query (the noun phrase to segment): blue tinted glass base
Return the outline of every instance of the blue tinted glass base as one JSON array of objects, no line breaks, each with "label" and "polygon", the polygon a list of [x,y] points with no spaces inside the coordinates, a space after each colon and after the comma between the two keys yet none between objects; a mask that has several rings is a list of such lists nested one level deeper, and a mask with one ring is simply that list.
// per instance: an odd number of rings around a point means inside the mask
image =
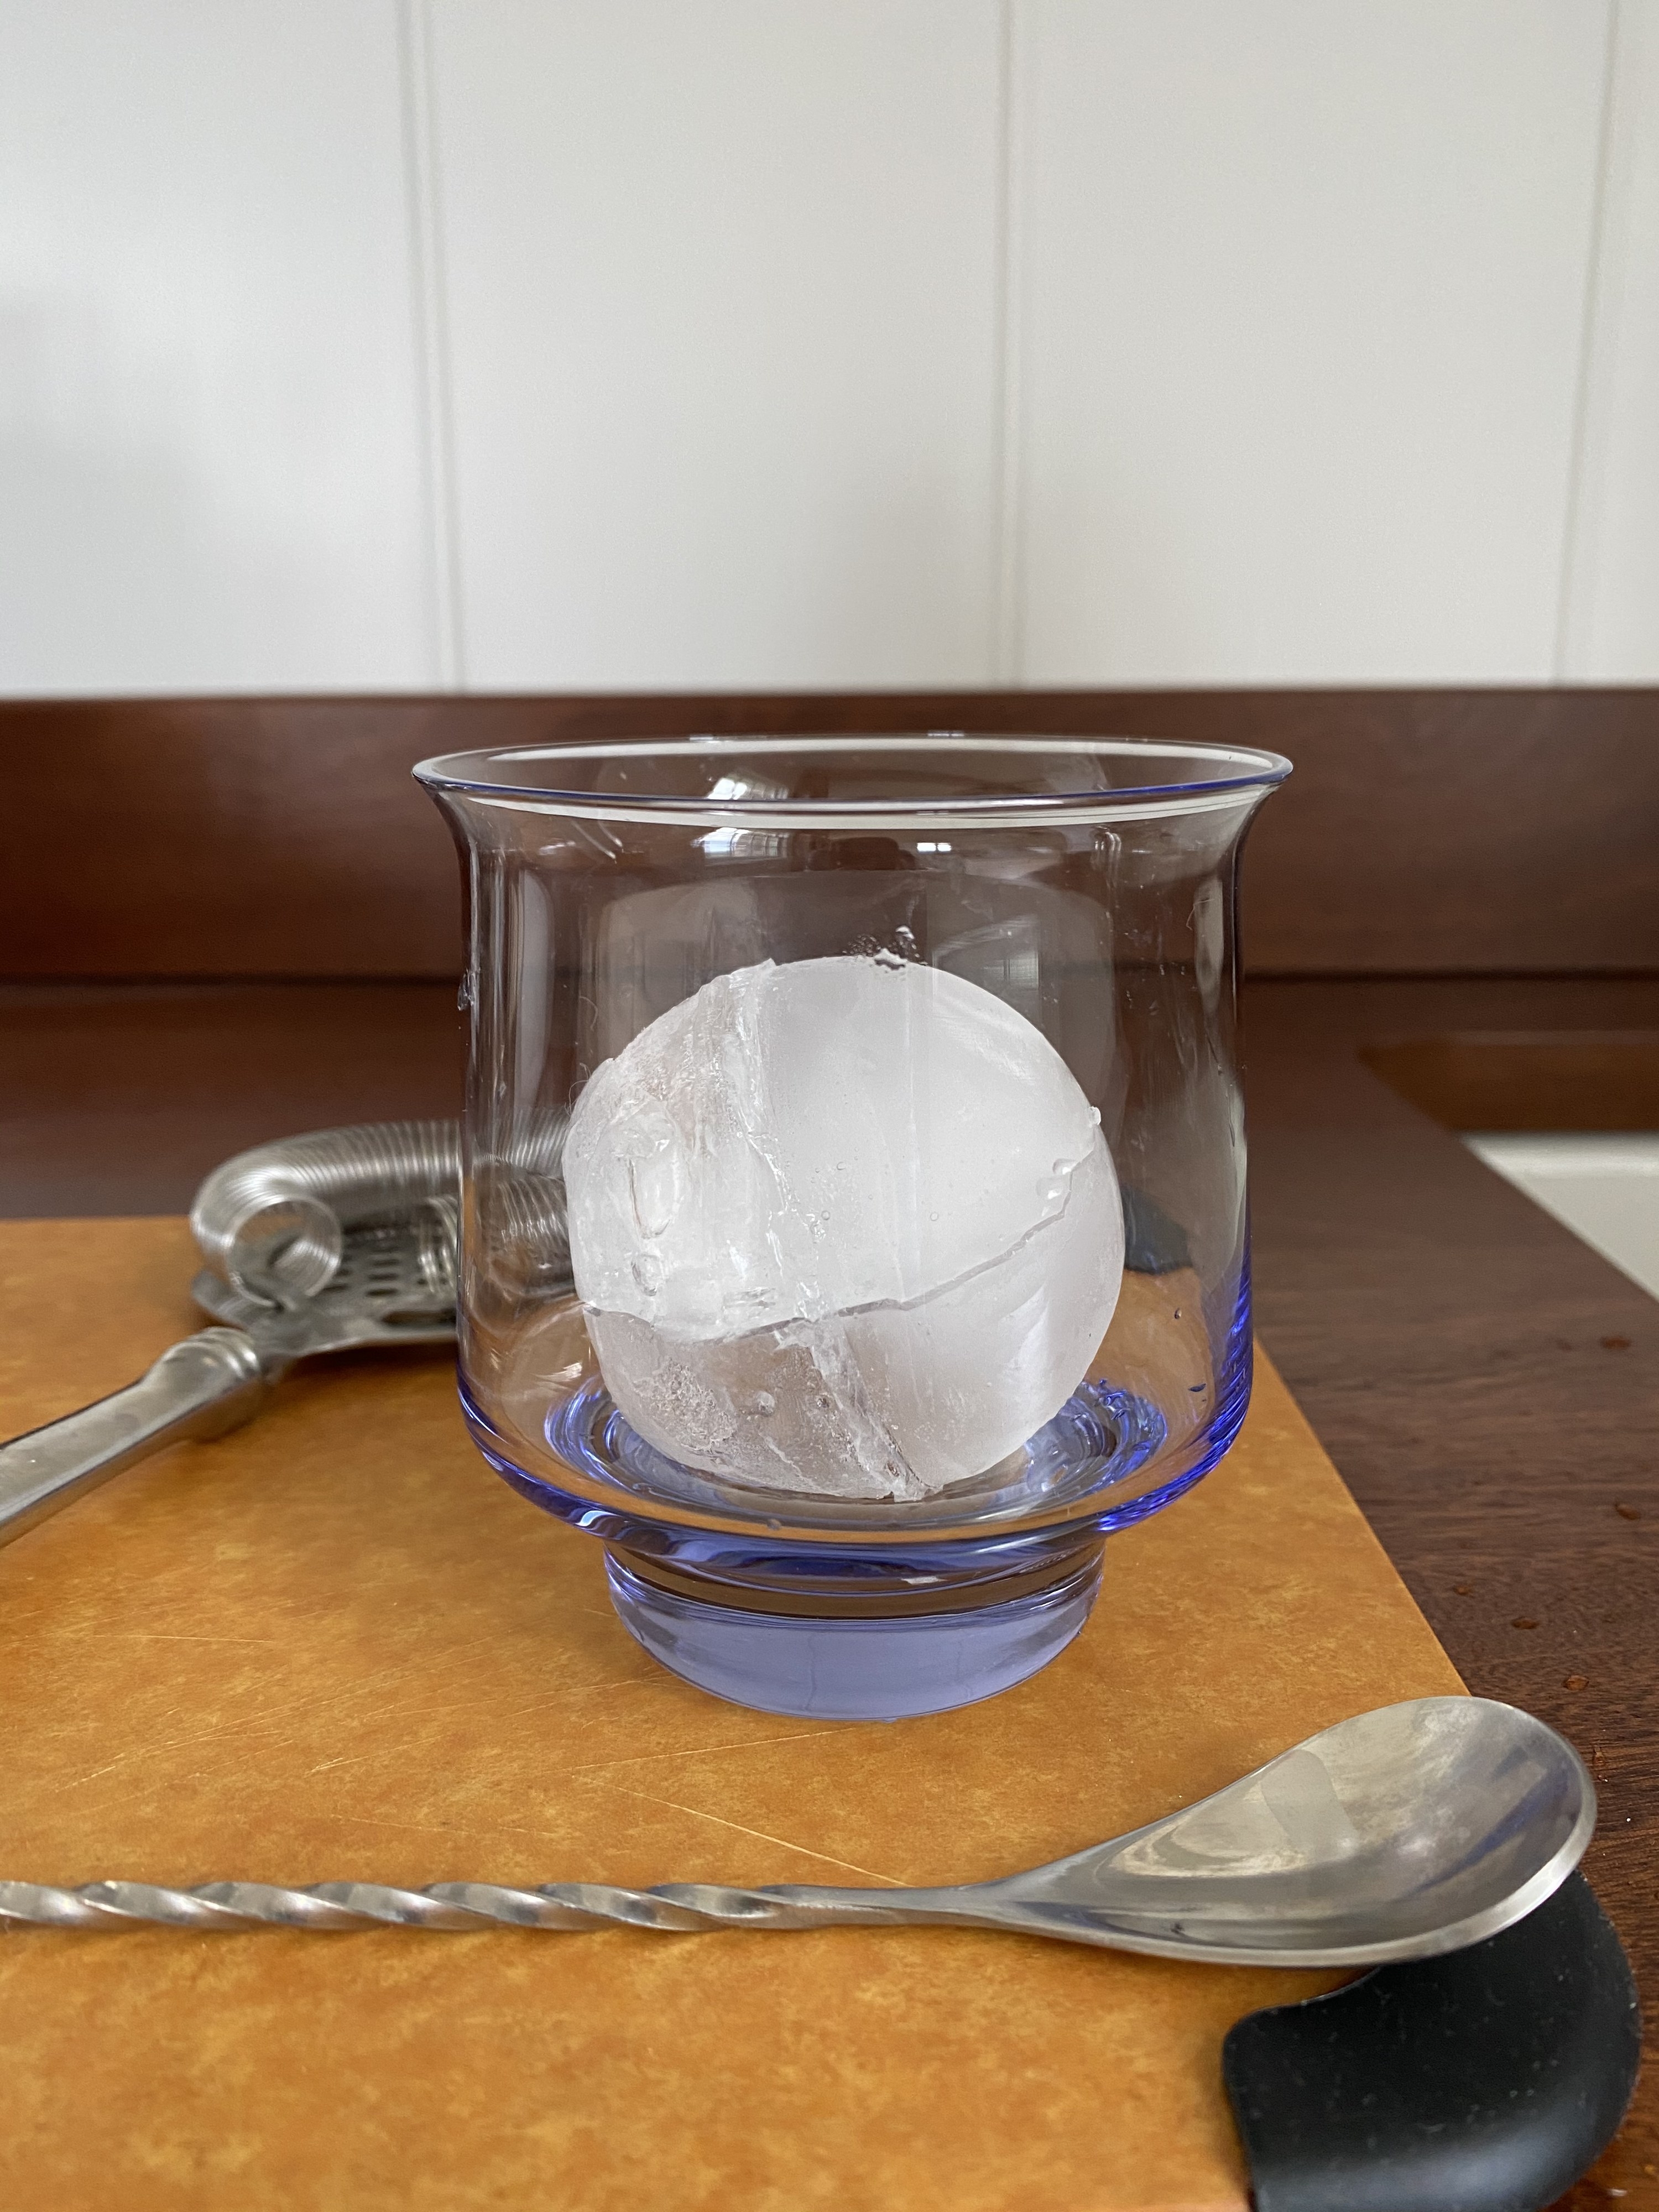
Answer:
[{"label": "blue tinted glass base", "polygon": [[1044,1667],[1077,1636],[1087,1620],[1098,1590],[1101,1568],[1097,1553],[1066,1579],[1033,1594],[964,1609],[890,1617],[834,1617],[753,1610],[690,1598],[647,1581],[611,1553],[605,1562],[612,1601],[625,1627],[655,1660],[696,1686],[738,1704],[787,1716],[844,1720],[897,1720],[971,1705],[1014,1686]]},{"label": "blue tinted glass base", "polygon": [[1193,1486],[1228,1450],[1249,1405],[1251,1365],[1248,1267],[1241,1267],[1209,1328],[1219,1355],[1195,1421],[1171,1424],[1170,1407],[1110,1382],[1086,1382],[1022,1450],[975,1480],[906,1506],[745,1487],[668,1460],[632,1431],[596,1376],[547,1406],[541,1437],[497,1425],[464,1366],[460,1400],[473,1437],[486,1459],[525,1498],[605,1545],[614,1605],[644,1650],[684,1679],[731,1701],[792,1717],[893,1720],[971,1704],[1022,1681],[1060,1652],[1085,1625],[1097,1593],[1102,1540],[1158,1512]]}]

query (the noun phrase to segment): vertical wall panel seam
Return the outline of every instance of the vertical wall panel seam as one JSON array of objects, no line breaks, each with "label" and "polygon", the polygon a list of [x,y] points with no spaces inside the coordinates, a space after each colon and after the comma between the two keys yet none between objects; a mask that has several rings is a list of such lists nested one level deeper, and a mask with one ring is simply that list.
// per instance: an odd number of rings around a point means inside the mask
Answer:
[{"label": "vertical wall panel seam", "polygon": [[442,690],[466,690],[459,524],[455,481],[453,387],[432,46],[430,0],[397,0],[410,251],[416,310],[416,365],[422,430],[422,480],[428,540],[428,605],[438,685]]},{"label": "vertical wall panel seam", "polygon": [[1024,92],[1018,0],[999,0],[998,154],[994,283],[995,388],[993,416],[993,497],[994,501],[991,678],[998,685],[1016,686],[1024,681],[1024,438],[1022,384],[1024,319]]},{"label": "vertical wall panel seam", "polygon": [[1592,612],[1594,544],[1596,497],[1587,477],[1601,460],[1592,434],[1601,349],[1612,335],[1603,325],[1611,273],[1604,265],[1609,243],[1607,212],[1620,43],[1620,0],[1607,0],[1603,79],[1582,309],[1581,333],[1570,438],[1553,676],[1557,684],[1569,680],[1584,659]]}]

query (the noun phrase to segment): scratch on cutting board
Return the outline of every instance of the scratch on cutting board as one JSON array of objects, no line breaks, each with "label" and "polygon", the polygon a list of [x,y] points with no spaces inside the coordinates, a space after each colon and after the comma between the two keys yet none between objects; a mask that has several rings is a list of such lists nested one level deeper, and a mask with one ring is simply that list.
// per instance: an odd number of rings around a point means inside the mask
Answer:
[{"label": "scratch on cutting board", "polygon": [[828,1724],[820,1723],[813,1729],[764,1737],[740,1737],[729,1741],[702,1744],[676,1750],[659,1750],[573,1766],[564,1770],[573,1777],[610,1772],[617,1768],[672,1759],[685,1759],[714,1755],[726,1752],[741,1752],[804,1739],[821,1734]]},{"label": "scratch on cutting board", "polygon": [[[199,1729],[131,1745],[101,1765],[66,1778],[61,1787],[72,1789],[157,1756],[211,1741],[291,1723],[269,1741],[272,1750],[295,1745],[315,1732],[317,1723],[329,1715],[361,1704],[382,1684],[404,1681],[407,1669],[395,1663],[346,1686],[319,1690],[291,1708],[268,1706]],[[631,1671],[628,1675],[544,1690],[516,1706],[495,1708],[496,1719],[509,1722],[558,1704],[653,1686],[650,1676]],[[423,1698],[373,1708],[371,1717],[378,1731],[406,1712],[434,1718],[476,1711],[476,1701],[465,1696],[438,1705]],[[379,1738],[363,1748],[343,1753],[331,1765],[372,1758],[386,1748]]]},{"label": "scratch on cutting board", "polygon": [[[66,1778],[61,1787],[76,1788],[142,1760],[218,1738],[270,1727],[281,1718],[296,1719],[323,1714],[351,1697],[359,1697],[383,1681],[399,1680],[404,1670],[391,1666],[344,1690],[321,1692],[289,1712],[271,1705],[200,1729],[129,1745],[105,1764]],[[385,1708],[376,1717],[385,1719],[395,1718],[397,1708]],[[295,1741],[292,1735],[277,1739],[280,1743]]]},{"label": "scratch on cutting board", "polygon": [[6,1619],[7,1640],[24,1641],[24,1633],[32,1647],[44,1637],[56,1643],[95,1643],[133,1639],[155,1639],[230,1643],[268,1648],[281,1647],[285,1640],[279,1637],[246,1637],[106,1626],[94,1620],[63,1620],[60,1610],[47,1606],[26,1613],[8,1607]]},{"label": "scratch on cutting board", "polygon": [[865,1880],[896,1887],[907,1887],[896,1878],[846,1862],[787,1838],[781,1838],[691,1806],[617,1784],[603,1784],[599,1787],[706,1821],[804,1856],[821,1863],[860,1876]]},{"label": "scratch on cutting board", "polygon": [[[560,1770],[566,1778],[574,1778],[605,1773],[617,1767],[668,1759],[711,1756],[724,1752],[739,1752],[798,1740],[819,1731],[809,1730],[759,1738],[738,1738],[725,1743],[703,1744],[684,1749],[661,1749],[623,1758],[564,1767]],[[306,1770],[311,1776],[382,1756],[387,1747],[378,1741],[364,1747],[328,1758]],[[514,1720],[538,1710],[563,1693],[552,1693],[517,1707],[494,1709],[496,1720]],[[447,1706],[423,1706],[419,1710],[436,1717],[452,1713],[471,1714],[476,1708],[467,1700]],[[631,1682],[598,1686],[612,1689],[635,1686]],[[298,1740],[289,1735],[276,1740],[278,1746],[290,1744]]]},{"label": "scratch on cutting board", "polygon": [[[346,1813],[330,1813],[330,1824],[468,1838],[483,1847],[492,1835],[524,1836],[568,1848],[568,1837],[522,1822],[492,1820],[484,1827],[459,1826],[443,1823]],[[815,1863],[864,1876],[867,1880],[891,1884],[891,1877],[866,1875],[866,1870],[826,1855],[720,1818],[683,1807],[668,1808],[775,1844]],[[641,1799],[647,1802],[668,1806],[668,1801]],[[643,1796],[641,1792],[618,1792],[635,1796]]]},{"label": "scratch on cutting board", "polygon": [[[275,1708],[269,1707],[184,1734],[163,1736],[131,1746],[101,1765],[65,1778],[59,1786],[66,1790],[79,1787],[134,1765],[214,1740],[270,1729],[281,1717],[301,1718],[325,1712],[342,1700],[325,1697],[293,1715],[280,1716]],[[300,1735],[291,1733],[276,1738],[271,1749],[299,1741]],[[386,1708],[377,1712],[378,1720],[395,1720],[398,1708]],[[359,1685],[359,1691],[372,1685]]]},{"label": "scratch on cutting board", "polygon": [[200,1642],[204,1644],[243,1645],[264,1649],[287,1648],[281,1638],[255,1638],[135,1629],[108,1631],[100,1629],[88,1631],[78,1640],[103,1644],[123,1640],[161,1640]]},{"label": "scratch on cutting board", "polygon": [[[272,1747],[299,1743],[328,1715],[363,1705],[383,1685],[406,1683],[407,1667],[394,1661],[352,1682],[317,1688],[292,1705],[266,1706],[200,1728],[126,1746],[106,1762],[64,1779],[63,1788],[75,1789],[155,1757],[217,1739],[287,1724]],[[655,1673],[642,1658],[625,1676],[542,1689],[519,1706],[497,1710],[497,1718],[511,1720],[559,1703],[655,1686]],[[372,1716],[377,1729],[397,1719],[400,1711],[412,1711],[433,1717],[474,1710],[471,1699],[461,1695],[452,1705],[434,1705],[427,1698],[375,1708]],[[491,1656],[487,1638],[448,1654],[448,1668],[459,1671],[472,1658]],[[374,1756],[380,1744],[343,1753],[336,1764]],[[709,1745],[698,1750],[742,1747]],[[646,1756],[678,1756],[666,1752]]]}]

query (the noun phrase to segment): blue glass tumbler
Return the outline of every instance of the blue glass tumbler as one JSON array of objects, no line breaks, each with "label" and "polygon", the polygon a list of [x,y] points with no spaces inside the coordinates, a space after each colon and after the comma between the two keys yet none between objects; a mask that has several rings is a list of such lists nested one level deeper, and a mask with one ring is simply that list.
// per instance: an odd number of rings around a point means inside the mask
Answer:
[{"label": "blue glass tumbler", "polygon": [[1079,1633],[1099,1589],[1105,1538],[1180,1497],[1229,1449],[1249,1402],[1251,1347],[1244,1136],[1235,1042],[1237,866],[1245,827],[1289,764],[1270,753],[1158,741],[937,734],[578,742],[432,759],[416,770],[457,838],[467,892],[471,1030],[462,1209],[460,1389],[483,1456],[526,1498],[602,1543],[613,1603],[626,1627],[665,1667],[724,1698],[788,1715],[890,1719],[972,1703],[1030,1676]]}]

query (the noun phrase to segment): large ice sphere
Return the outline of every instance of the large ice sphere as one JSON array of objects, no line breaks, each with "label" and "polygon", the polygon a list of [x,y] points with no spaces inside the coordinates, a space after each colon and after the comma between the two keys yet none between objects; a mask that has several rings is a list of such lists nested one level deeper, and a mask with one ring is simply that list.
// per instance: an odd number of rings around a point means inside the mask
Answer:
[{"label": "large ice sphere", "polygon": [[607,1389],[645,1440],[681,1463],[770,1489],[857,1498],[918,1498],[983,1471],[1012,1451],[1056,1413],[1085,1376],[1111,1319],[1121,1283],[1125,1239],[1117,1182],[1096,1112],[1054,1048],[1023,1013],[963,977],[880,954],[760,963],[717,978],[659,1018],[595,1072],[575,1104],[564,1153],[572,1267]]}]

